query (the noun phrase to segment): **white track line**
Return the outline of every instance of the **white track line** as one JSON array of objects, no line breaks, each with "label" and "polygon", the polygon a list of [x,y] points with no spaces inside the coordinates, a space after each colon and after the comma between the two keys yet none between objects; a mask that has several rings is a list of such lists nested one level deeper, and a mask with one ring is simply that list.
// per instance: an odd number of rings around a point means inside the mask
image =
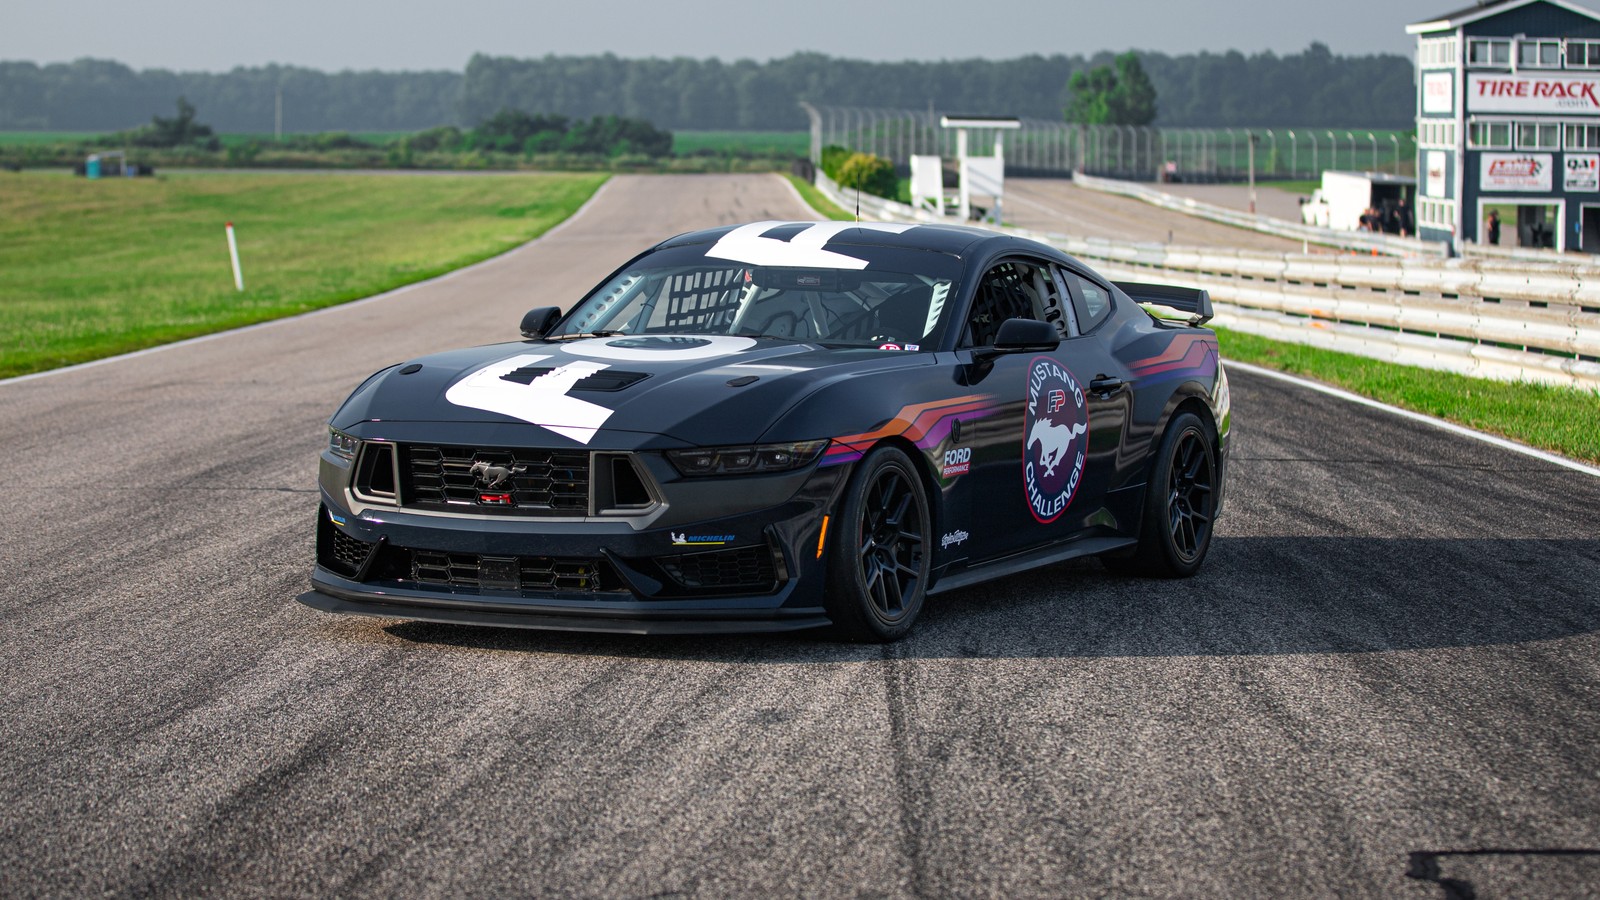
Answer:
[{"label": "white track line", "polygon": [[1317,382],[1250,364],[1229,360],[1224,357],[1226,369],[1244,372],[1290,383],[1355,404],[1384,411],[1401,417],[1595,477],[1600,477],[1600,469],[1554,454],[1440,419],[1380,402]]},{"label": "white track line", "polygon": [[489,258],[426,280],[412,283],[380,294],[283,318],[274,319],[225,331],[216,332],[153,347],[64,367],[0,380],[0,387],[17,383],[54,376],[153,354],[237,334],[271,327],[307,318],[349,309],[353,307],[389,299],[416,289],[443,282],[499,261],[559,232],[584,214],[610,187],[614,179],[608,179],[579,209],[540,236]]}]

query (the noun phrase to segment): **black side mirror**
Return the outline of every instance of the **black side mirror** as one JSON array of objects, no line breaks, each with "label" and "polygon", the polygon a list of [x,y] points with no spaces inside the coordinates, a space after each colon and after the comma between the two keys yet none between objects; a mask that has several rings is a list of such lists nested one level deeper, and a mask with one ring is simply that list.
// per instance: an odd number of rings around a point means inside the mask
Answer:
[{"label": "black side mirror", "polygon": [[1006,319],[1001,325],[994,341],[994,349],[1003,353],[1035,351],[1053,351],[1059,346],[1060,337],[1055,325],[1050,322],[1021,318]]},{"label": "black side mirror", "polygon": [[521,333],[525,338],[534,339],[542,338],[560,319],[561,313],[558,307],[539,307],[531,310],[524,315],[521,322]]}]

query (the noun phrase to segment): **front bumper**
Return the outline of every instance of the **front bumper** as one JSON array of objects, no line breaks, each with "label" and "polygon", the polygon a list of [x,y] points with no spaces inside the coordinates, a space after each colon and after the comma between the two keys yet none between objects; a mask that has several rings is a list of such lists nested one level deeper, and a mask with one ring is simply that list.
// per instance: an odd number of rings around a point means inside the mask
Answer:
[{"label": "front bumper", "polygon": [[820,608],[789,607],[759,608],[723,599],[717,608],[691,607],[662,608],[659,604],[619,601],[603,606],[579,602],[487,596],[442,598],[432,593],[402,590],[376,591],[365,585],[347,582],[319,568],[311,580],[315,588],[296,597],[300,603],[325,612],[457,624],[549,630],[638,634],[701,634],[779,632],[812,629],[831,624]]},{"label": "front bumper", "polygon": [[637,523],[440,517],[395,509],[345,509],[341,495],[324,487],[317,525],[317,560],[309,591],[296,599],[325,612],[492,626],[650,634],[764,632],[809,629],[829,624],[821,603],[825,571],[819,541],[824,512],[834,503],[842,472],[825,468],[799,480],[804,484],[779,505],[689,524],[636,528]]}]

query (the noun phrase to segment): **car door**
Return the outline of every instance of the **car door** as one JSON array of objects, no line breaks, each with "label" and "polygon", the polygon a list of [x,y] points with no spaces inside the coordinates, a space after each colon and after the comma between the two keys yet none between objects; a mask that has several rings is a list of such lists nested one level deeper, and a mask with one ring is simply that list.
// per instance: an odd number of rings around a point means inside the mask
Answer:
[{"label": "car door", "polygon": [[[1120,431],[1120,423],[1096,421],[1097,400],[1090,393],[1090,380],[1109,370],[1109,354],[1095,349],[1094,341],[1078,334],[1076,309],[1049,261],[1013,256],[992,262],[977,284],[958,354],[973,384],[999,399],[998,413],[978,422],[974,430],[969,488],[972,495],[969,553],[975,563],[1070,539],[1093,527],[1094,513],[1101,509],[1108,478],[1093,465],[1097,453],[1104,459],[1107,439],[1100,435]],[[995,356],[983,351],[992,345],[1001,323],[1014,316],[1054,322],[1063,340],[1056,351],[1009,353]]]}]

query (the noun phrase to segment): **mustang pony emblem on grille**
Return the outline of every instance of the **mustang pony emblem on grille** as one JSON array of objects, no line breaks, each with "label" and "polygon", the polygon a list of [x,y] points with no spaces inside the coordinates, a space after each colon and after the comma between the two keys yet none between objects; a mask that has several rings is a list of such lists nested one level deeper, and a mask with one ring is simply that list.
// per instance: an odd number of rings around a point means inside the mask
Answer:
[{"label": "mustang pony emblem on grille", "polygon": [[507,482],[515,475],[526,472],[527,466],[501,466],[482,461],[478,461],[472,467],[470,472],[478,481],[481,486],[489,491],[499,488]]}]

